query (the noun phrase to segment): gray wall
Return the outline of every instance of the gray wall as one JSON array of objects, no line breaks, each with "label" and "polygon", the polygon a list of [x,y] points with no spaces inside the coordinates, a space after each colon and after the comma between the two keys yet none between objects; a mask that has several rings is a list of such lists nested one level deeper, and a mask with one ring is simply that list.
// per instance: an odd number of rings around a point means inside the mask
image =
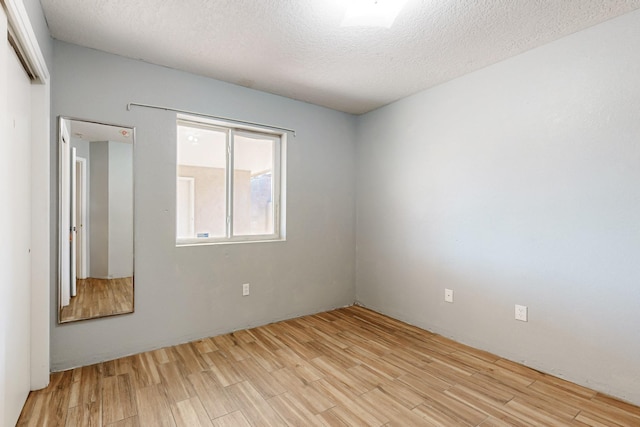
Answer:
[{"label": "gray wall", "polygon": [[[71,136],[70,141],[70,145],[72,148],[76,148],[76,155],[83,158],[87,159],[87,163],[89,163],[90,153],[90,142],[82,139]],[[88,166],[87,164],[87,168],[89,168]]]},{"label": "gray wall", "polygon": [[[357,300],[363,305],[479,348],[640,404],[640,124],[640,12],[634,12],[400,101],[359,118],[357,134]],[[529,306],[529,323],[514,321],[514,303]],[[444,287],[455,290],[454,304],[444,303]]]},{"label": "gray wall", "polygon": [[108,239],[109,261],[109,278],[131,277],[133,275],[134,249],[133,235],[134,231],[133,225],[133,144],[110,141],[109,146],[109,235]]},{"label": "gray wall", "polygon": [[[135,314],[60,325],[55,320],[56,309],[55,268],[52,272],[51,358],[54,371],[87,364],[149,349],[351,304],[355,298],[355,203],[354,191],[355,119],[350,115],[233,85],[55,41],[52,92],[52,117],[64,115],[132,126],[136,126],[135,169]],[[289,137],[287,192],[287,242],[236,244],[175,248],[176,134],[174,113],[135,108],[128,112],[125,105],[131,101],[166,105],[196,111],[295,128],[299,132],[297,138]],[[52,182],[57,182],[55,142],[52,138]],[[251,296],[241,297],[242,283],[251,283]],[[52,230],[57,230],[57,210],[52,209]],[[51,201],[57,207],[57,192],[55,185]]]},{"label": "gray wall", "polygon": [[90,155],[92,162],[89,172],[90,195],[88,206],[90,220],[89,235],[89,252],[90,256],[89,277],[105,279],[109,278],[109,141],[95,141],[90,143]]}]

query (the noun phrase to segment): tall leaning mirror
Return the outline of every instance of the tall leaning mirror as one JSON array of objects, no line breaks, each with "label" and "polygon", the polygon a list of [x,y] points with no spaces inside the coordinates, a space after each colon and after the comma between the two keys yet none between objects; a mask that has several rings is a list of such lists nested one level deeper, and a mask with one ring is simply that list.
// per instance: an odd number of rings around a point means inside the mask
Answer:
[{"label": "tall leaning mirror", "polygon": [[134,196],[133,169],[135,129],[131,127],[65,117],[59,117],[58,155],[59,163],[59,275],[58,279],[59,315],[60,323],[131,313],[134,309]]}]

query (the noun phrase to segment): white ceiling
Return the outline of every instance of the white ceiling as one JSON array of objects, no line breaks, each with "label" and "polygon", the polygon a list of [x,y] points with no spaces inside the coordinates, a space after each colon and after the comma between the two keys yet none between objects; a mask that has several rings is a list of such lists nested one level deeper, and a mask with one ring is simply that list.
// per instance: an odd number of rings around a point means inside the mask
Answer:
[{"label": "white ceiling", "polygon": [[622,14],[640,8],[640,0],[409,0],[391,28],[340,27],[348,0],[41,0],[52,36],[57,39],[206,76],[355,114],[360,114]]},{"label": "white ceiling", "polygon": [[133,142],[133,129],[131,128],[109,125],[77,120],[67,119],[70,127],[70,133],[72,137],[84,140],[91,142],[96,141],[110,141],[130,143]]}]

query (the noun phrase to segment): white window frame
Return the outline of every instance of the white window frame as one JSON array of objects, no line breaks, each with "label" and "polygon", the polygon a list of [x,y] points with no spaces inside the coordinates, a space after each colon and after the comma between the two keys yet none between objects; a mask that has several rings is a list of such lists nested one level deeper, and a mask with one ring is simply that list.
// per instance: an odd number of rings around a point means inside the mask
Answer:
[{"label": "white window frame", "polygon": [[[235,123],[217,120],[213,120],[189,115],[177,114],[176,125],[189,126],[220,131],[224,131],[227,135],[225,191],[226,191],[226,237],[190,238],[177,238],[177,223],[174,232],[176,240],[176,246],[185,246],[239,243],[285,241],[285,213],[286,151],[287,133],[255,126],[240,125]],[[242,135],[258,135],[270,138],[274,141],[273,158],[273,222],[274,234],[246,235],[233,235],[234,139],[235,134]],[[177,183],[178,179],[177,142],[176,138],[176,188],[175,197],[177,210]]]}]

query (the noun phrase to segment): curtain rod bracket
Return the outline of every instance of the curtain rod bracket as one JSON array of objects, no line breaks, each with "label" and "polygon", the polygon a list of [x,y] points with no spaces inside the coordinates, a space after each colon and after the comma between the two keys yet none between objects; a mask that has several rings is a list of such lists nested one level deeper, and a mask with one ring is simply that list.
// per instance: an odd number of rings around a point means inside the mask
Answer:
[{"label": "curtain rod bracket", "polygon": [[297,137],[296,130],[277,126],[260,123],[241,120],[218,116],[174,108],[140,103],[131,102],[126,105],[127,111],[131,111],[131,106],[136,106],[146,108],[156,109],[194,115],[221,120],[230,121],[237,123],[248,125],[264,127],[276,130],[279,130],[292,133],[293,137]]}]

